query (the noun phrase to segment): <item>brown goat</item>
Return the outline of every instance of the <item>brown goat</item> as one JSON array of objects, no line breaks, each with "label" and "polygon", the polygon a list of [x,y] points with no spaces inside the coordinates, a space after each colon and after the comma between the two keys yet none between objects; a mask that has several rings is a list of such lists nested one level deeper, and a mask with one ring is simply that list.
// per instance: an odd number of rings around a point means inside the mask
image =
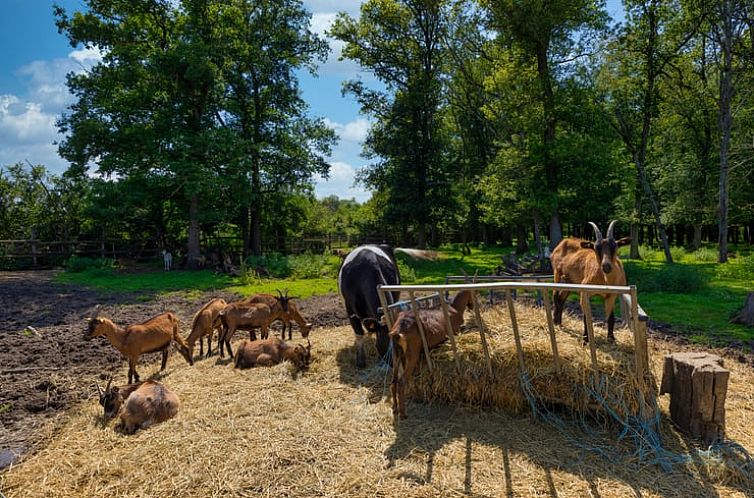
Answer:
[{"label": "brown goat", "polygon": [[[596,242],[575,238],[564,239],[556,246],[551,255],[551,260],[555,283],[564,282],[578,284],[603,285],[626,285],[626,278],[622,263],[618,255],[618,248],[630,244],[630,237],[625,237],[616,241],[613,235],[616,219],[609,224],[606,238],[604,239],[596,223],[589,222],[595,232]],[[608,340],[614,342],[614,326],[615,320],[614,311],[617,294],[602,294],[608,328]],[[565,303],[570,291],[557,291],[552,292],[555,305],[554,323],[558,325],[562,324],[562,315]],[[586,316],[584,316],[584,343],[588,342]],[[589,304],[587,297],[581,304]]]},{"label": "brown goat", "polygon": [[[285,341],[285,337],[286,327],[288,330],[288,339],[292,340],[292,327],[291,320],[296,322],[303,338],[308,337],[312,327],[311,323],[306,322],[300,314],[296,304],[291,300],[294,298],[288,298],[287,291],[279,297],[287,298],[287,310],[280,319],[283,324],[283,329],[281,337]],[[270,294],[259,294],[249,297],[241,301],[243,303],[253,304],[260,303],[273,307],[280,298]]]},{"label": "brown goat", "polygon": [[180,406],[180,401],[178,396],[161,383],[153,380],[128,385],[120,387],[110,387],[111,379],[104,391],[97,385],[99,393],[99,403],[104,407],[104,414],[106,418],[114,418],[120,411],[121,429],[125,434],[132,434],[139,428],[144,429],[155,423],[159,423],[174,417],[177,413]]},{"label": "brown goat", "polygon": [[[413,311],[403,311],[398,316],[389,334],[393,349],[393,359],[391,389],[393,414],[406,419],[405,405],[406,389],[406,382],[411,376],[423,352],[423,346],[416,319]],[[420,315],[428,346],[431,349],[438,346],[447,339],[447,324],[444,312],[440,310],[420,310]],[[457,334],[463,321],[463,315],[466,308],[473,309],[472,291],[464,290],[455,295],[451,303],[449,311],[451,324],[453,332]]]},{"label": "brown goat", "polygon": [[278,364],[285,360],[289,361],[299,368],[304,368],[308,366],[311,358],[311,344],[307,338],[308,346],[289,344],[278,338],[274,337],[270,339],[253,341],[244,340],[238,345],[234,363],[234,367],[243,369],[258,366],[270,366]]},{"label": "brown goat", "polygon": [[193,358],[194,347],[197,340],[199,340],[200,346],[200,356],[204,355],[203,348],[204,338],[206,335],[208,347],[207,357],[211,356],[211,341],[214,331],[218,330],[218,337],[222,331],[220,324],[217,320],[219,314],[227,305],[226,301],[219,298],[215,298],[203,306],[194,316],[192,322],[192,330],[186,341],[189,349],[189,353]]},{"label": "brown goat", "polygon": [[141,354],[162,351],[161,371],[165,369],[171,342],[176,342],[178,350],[188,363],[193,365],[193,360],[189,352],[188,346],[179,332],[179,320],[173,313],[165,312],[137,325],[130,325],[124,329],[119,327],[107,318],[97,317],[90,319],[88,329],[83,339],[89,340],[104,335],[128,360],[129,364],[128,383],[139,382],[139,376],[136,370],[136,365]]},{"label": "brown goat", "polygon": [[287,303],[278,300],[272,307],[262,303],[249,304],[241,302],[235,302],[228,305],[219,313],[218,318],[223,328],[220,339],[220,356],[224,358],[224,349],[226,345],[231,358],[233,357],[230,341],[236,330],[249,330],[251,340],[256,340],[255,330],[259,327],[262,340],[268,338],[268,326],[274,321],[279,319],[286,313]]}]

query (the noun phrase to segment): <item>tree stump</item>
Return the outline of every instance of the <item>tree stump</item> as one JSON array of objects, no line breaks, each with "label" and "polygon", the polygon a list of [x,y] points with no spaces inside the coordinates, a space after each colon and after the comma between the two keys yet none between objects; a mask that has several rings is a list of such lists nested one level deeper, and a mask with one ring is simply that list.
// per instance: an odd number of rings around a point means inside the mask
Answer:
[{"label": "tree stump", "polygon": [[730,372],[723,367],[723,361],[719,356],[707,353],[674,353],[665,357],[660,394],[669,393],[671,418],[680,429],[692,437],[702,439],[709,445],[723,437],[725,426],[725,400]]},{"label": "tree stump", "polygon": [[754,292],[750,292],[747,296],[744,307],[742,309],[736,316],[731,319],[731,323],[738,323],[746,325],[750,327],[754,327]]}]

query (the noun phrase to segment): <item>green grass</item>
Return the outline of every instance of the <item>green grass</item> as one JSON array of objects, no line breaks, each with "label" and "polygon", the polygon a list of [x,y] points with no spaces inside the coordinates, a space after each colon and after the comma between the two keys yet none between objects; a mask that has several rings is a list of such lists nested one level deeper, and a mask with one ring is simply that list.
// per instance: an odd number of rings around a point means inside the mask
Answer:
[{"label": "green grass", "polygon": [[[715,251],[707,247],[690,254],[680,248],[674,248],[674,256],[680,263],[665,265],[661,251],[644,247],[645,260],[624,261],[629,283],[637,285],[640,303],[651,319],[669,324],[695,342],[706,344],[725,344],[735,341],[749,342],[754,339],[754,329],[728,323],[730,319],[743,304],[747,292],[754,291],[754,255],[740,254],[725,265],[715,264]],[[318,255],[287,257],[276,255],[266,260],[252,260],[249,269],[267,263],[278,272],[290,275],[284,278],[259,278],[252,272],[245,278],[233,278],[208,271],[191,272],[187,271],[127,273],[108,268],[90,268],[78,273],[63,272],[57,277],[60,281],[89,286],[111,292],[142,293],[139,300],[148,300],[155,294],[179,291],[198,298],[201,292],[222,289],[248,295],[255,293],[273,293],[277,290],[288,289],[289,295],[302,298],[337,292],[336,276],[340,258]],[[469,275],[489,275],[500,262],[503,254],[511,252],[511,248],[472,248],[471,255],[464,255],[452,245],[441,249],[437,261],[414,260],[400,253],[397,257],[404,283],[429,284],[444,283],[445,275],[462,275],[464,271]]]}]

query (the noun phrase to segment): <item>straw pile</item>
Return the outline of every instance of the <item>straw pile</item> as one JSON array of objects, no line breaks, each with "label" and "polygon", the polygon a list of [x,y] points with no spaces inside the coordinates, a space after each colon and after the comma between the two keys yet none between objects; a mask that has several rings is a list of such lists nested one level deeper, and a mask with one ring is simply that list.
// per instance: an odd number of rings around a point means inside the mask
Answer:
[{"label": "straw pile", "polygon": [[[190,366],[174,354],[162,380],[180,396],[182,405],[177,417],[127,437],[113,430],[115,424],[101,425],[99,406],[94,398],[70,411],[66,418],[48,429],[47,446],[0,477],[0,490],[8,497],[199,497],[222,496],[318,497],[555,496],[562,498],[597,496],[604,498],[631,496],[654,497],[753,496],[749,481],[731,478],[724,456],[713,454],[708,458],[685,442],[663,417],[663,439],[670,449],[693,458],[667,472],[654,465],[636,465],[632,459],[607,459],[582,450],[549,424],[527,416],[459,407],[456,403],[427,405],[413,400],[408,407],[409,419],[394,423],[389,402],[388,371],[375,367],[360,371],[353,367],[353,336],[350,326],[312,332],[314,362],[309,371],[297,375],[286,363],[273,368],[238,371],[213,357]],[[754,374],[733,363],[727,418],[729,435],[746,448],[754,451]],[[579,320],[566,322],[575,341],[581,327]],[[158,364],[139,367],[144,377],[158,370]],[[125,365],[117,371],[116,382],[124,380]],[[368,365],[374,365],[376,354],[373,347]],[[614,437],[601,440],[604,445],[614,444]],[[464,343],[478,336],[471,330]],[[488,316],[487,323],[493,327],[497,321]],[[498,337],[490,338],[496,352]],[[609,358],[600,358],[601,364],[609,365]],[[652,363],[656,375],[661,365]],[[596,332],[604,341],[604,329]],[[619,339],[629,334],[618,330]],[[654,360],[663,352],[652,352]]]},{"label": "straw pile", "polygon": [[[633,336],[627,329],[617,331],[617,344],[606,344],[606,332],[600,328],[596,338],[599,375],[595,377],[591,364],[590,349],[582,345],[582,320],[564,315],[565,334],[561,329],[556,332],[561,369],[559,373],[555,368],[550,339],[543,311],[516,302],[516,312],[524,354],[526,369],[534,392],[540,401],[566,407],[579,416],[610,410],[623,419],[640,414],[640,390],[634,368]],[[468,329],[457,338],[461,369],[457,372],[449,341],[432,355],[433,368],[430,372],[423,361],[419,376],[411,384],[415,397],[426,402],[461,403],[476,407],[492,407],[516,414],[529,410],[529,404],[519,385],[519,362],[510,318],[506,310],[496,307],[481,313],[488,332],[487,337],[492,363],[492,376],[488,372],[478,328]],[[473,320],[468,319],[467,326],[473,325]]]}]

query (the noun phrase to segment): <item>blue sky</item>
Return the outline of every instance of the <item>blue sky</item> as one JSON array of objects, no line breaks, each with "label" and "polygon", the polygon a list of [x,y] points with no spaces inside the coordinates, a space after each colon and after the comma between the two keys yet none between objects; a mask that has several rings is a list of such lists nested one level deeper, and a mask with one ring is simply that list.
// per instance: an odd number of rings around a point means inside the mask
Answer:
[{"label": "blue sky", "polygon": [[[4,47],[0,62],[0,166],[27,160],[33,164],[43,164],[57,174],[67,169],[67,163],[58,156],[55,141],[60,139],[54,122],[72,101],[65,86],[65,76],[68,72],[85,70],[97,61],[97,53],[71,47],[63,36],[57,33],[52,14],[53,0],[2,0],[3,14],[0,18],[0,46]],[[359,75],[369,82],[370,75],[361,71],[354,62],[337,60],[341,48],[337,42],[330,40],[332,52],[327,62],[321,66],[317,77],[301,74],[301,88],[313,115],[325,118],[341,138],[330,159],[331,171],[329,180],[316,179],[316,193],[318,197],[334,194],[363,201],[369,199],[369,193],[353,184],[355,172],[367,162],[360,156],[361,145],[370,124],[360,113],[352,97],[341,95],[341,82]],[[324,34],[339,10],[357,16],[361,0],[304,0],[304,4],[313,13],[312,24],[314,31]],[[83,9],[81,0],[55,0],[69,12]],[[614,17],[622,17],[621,0],[607,0],[607,10]]]}]

